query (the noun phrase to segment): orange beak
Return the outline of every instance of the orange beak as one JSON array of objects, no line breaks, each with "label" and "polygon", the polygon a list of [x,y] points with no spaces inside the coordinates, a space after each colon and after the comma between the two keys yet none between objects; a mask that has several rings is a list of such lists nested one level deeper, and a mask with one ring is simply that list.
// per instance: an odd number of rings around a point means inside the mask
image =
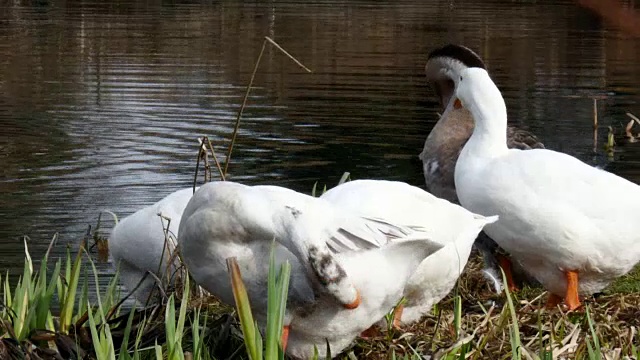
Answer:
[{"label": "orange beak", "polygon": [[461,102],[458,98],[456,98],[453,105],[454,109],[461,109],[463,106]]}]

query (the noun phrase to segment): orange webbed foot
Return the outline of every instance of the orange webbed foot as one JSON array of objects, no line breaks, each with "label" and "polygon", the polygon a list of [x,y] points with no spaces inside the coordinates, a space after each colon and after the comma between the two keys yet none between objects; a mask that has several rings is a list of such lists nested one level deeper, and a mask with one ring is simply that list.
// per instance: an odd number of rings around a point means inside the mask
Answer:
[{"label": "orange webbed foot", "polygon": [[498,253],[497,257],[499,264],[503,271],[505,275],[507,281],[507,285],[510,292],[515,292],[519,290],[513,278],[512,269],[512,264],[510,259],[504,255]]},{"label": "orange webbed foot", "polygon": [[565,304],[570,312],[571,311],[575,310],[581,306],[578,291],[578,272],[574,270],[569,271],[565,271],[565,274],[567,282],[567,289],[565,297]]},{"label": "orange webbed foot", "polygon": [[567,286],[565,295],[564,299],[560,296],[555,294],[550,294],[547,300],[546,308],[554,308],[564,300],[566,306],[567,310],[572,311],[578,309],[581,305],[578,292],[578,271],[569,270],[564,272],[567,282]]}]

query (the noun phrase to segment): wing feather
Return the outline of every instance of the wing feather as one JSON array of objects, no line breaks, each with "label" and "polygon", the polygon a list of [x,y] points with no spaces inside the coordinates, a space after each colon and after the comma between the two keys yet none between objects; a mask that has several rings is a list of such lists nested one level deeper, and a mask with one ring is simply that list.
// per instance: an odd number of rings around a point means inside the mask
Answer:
[{"label": "wing feather", "polygon": [[327,241],[327,245],[334,253],[338,253],[348,251],[357,251],[368,250],[381,247],[392,241],[400,241],[419,238],[429,238],[429,232],[424,227],[416,225],[402,225],[392,223],[380,218],[362,217],[358,217],[352,221],[346,222],[332,231]]}]

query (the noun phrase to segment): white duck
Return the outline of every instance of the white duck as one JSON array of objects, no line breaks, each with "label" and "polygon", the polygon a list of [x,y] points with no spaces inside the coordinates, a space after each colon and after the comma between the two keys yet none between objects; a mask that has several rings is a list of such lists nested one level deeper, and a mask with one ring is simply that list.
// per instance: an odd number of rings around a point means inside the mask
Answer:
[{"label": "white duck", "polygon": [[[129,291],[133,290],[147,272],[153,273],[160,279],[166,274],[166,270],[176,245],[174,241],[180,225],[182,213],[193,194],[193,188],[189,187],[172,193],[155,203],[137,211],[120,221],[112,230],[109,239],[109,245],[114,267],[119,267],[119,274],[122,283]],[[157,281],[152,277],[148,276],[133,294],[134,298],[145,303]],[[168,247],[165,249],[165,229],[168,225]],[[171,267],[179,265],[176,257]],[[170,222],[161,218],[158,214],[170,219]]]},{"label": "white duck", "polygon": [[640,211],[640,186],[615,175],[593,167],[565,154],[545,149],[522,151],[508,148],[505,141],[507,118],[505,103],[500,92],[484,69],[472,68],[461,72],[456,92],[457,106],[461,104],[471,112],[475,121],[475,129],[457,161],[455,173],[455,184],[461,204],[469,210],[484,214],[498,214],[501,219],[485,228],[486,233],[515,258],[551,293],[548,304],[555,305],[563,299],[570,310],[580,307],[579,295],[587,295],[601,290],[614,279],[630,271],[640,259],[640,233],[637,228],[637,218]]},{"label": "white duck", "polygon": [[329,343],[332,354],[337,354],[352,342],[356,336],[382,318],[401,298],[405,283],[421,261],[443,246],[426,238],[419,230],[353,215],[323,200],[275,186],[247,186],[229,181],[208,183],[195,193],[184,212],[179,234],[181,255],[196,282],[228,304],[235,304],[225,259],[233,256],[237,258],[255,316],[260,326],[266,325],[267,291],[267,276],[272,240],[276,241],[276,263],[288,260],[292,267],[285,323],[282,342],[289,356],[306,359],[313,356],[313,345],[325,357],[326,339]]},{"label": "white duck", "polygon": [[[426,139],[423,150],[419,156],[422,161],[426,187],[429,192],[439,197],[455,203],[459,203],[454,182],[454,172],[457,160],[461,150],[473,132],[474,124],[472,116],[466,108],[454,108],[452,98],[462,71],[471,67],[485,68],[485,64],[479,56],[469,48],[454,44],[449,44],[431,51],[425,66],[425,74],[435,91],[441,106],[442,115]],[[501,282],[501,277],[497,276],[497,264],[501,266],[505,272],[508,284],[511,290],[516,290],[516,284],[514,280],[524,281],[528,280],[517,264],[511,264],[510,260],[500,253],[497,244],[482,232],[475,243],[485,262],[485,275],[496,283],[496,291],[500,292]],[[525,130],[509,125],[506,129],[506,143],[508,147],[525,150],[545,147],[535,135]],[[512,265],[514,271],[512,275]]]},{"label": "white duck", "polygon": [[445,247],[423,260],[409,280],[404,291],[404,296],[407,300],[403,308],[396,309],[394,325],[414,323],[432,310],[432,306],[446,296],[452,289],[467,263],[475,239],[485,225],[496,221],[497,217],[486,217],[474,214],[460,206],[439,198],[419,188],[402,182],[378,180],[354,180],[328,190],[321,197],[341,209],[354,212],[366,217],[379,218],[391,223],[407,223],[419,226],[427,232],[430,238],[442,243]]},{"label": "white duck", "polygon": [[[425,66],[425,74],[435,91],[441,106],[442,115],[427,137],[420,158],[423,162],[423,168],[427,190],[437,196],[453,202],[458,203],[454,180],[454,172],[456,163],[461,150],[472,134],[474,127],[474,122],[471,114],[466,108],[455,108],[451,100],[456,89],[461,72],[469,68],[479,68],[486,69],[484,63],[480,57],[470,49],[461,45],[449,44],[431,51],[428,56],[428,60]],[[545,147],[535,135],[525,130],[512,126],[506,126],[506,143],[509,148],[515,148],[525,150]]]}]

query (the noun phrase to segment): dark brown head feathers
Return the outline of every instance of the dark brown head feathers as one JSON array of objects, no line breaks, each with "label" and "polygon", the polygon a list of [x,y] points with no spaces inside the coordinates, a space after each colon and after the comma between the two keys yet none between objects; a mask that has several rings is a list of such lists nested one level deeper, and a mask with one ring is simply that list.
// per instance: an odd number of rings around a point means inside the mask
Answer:
[{"label": "dark brown head feathers", "polygon": [[468,67],[476,67],[486,69],[486,68],[481,58],[474,52],[470,49],[464,46],[460,45],[453,44],[449,44],[442,47],[438,48],[434,50],[428,55],[428,59],[440,57],[444,57],[454,59],[459,61]]}]

